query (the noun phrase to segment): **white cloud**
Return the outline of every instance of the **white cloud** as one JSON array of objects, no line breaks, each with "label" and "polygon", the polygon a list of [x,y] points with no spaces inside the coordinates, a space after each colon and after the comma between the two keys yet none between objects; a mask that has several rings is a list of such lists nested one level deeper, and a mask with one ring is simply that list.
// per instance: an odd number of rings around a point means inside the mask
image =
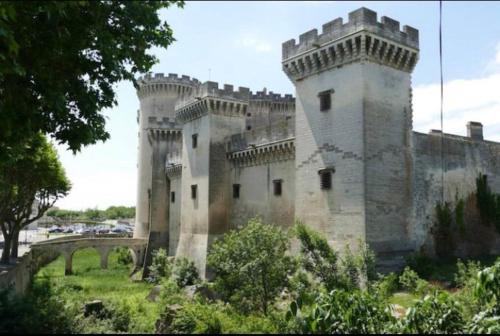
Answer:
[{"label": "white cloud", "polygon": [[496,47],[495,63],[498,65],[500,65],[500,42],[499,42]]},{"label": "white cloud", "polygon": [[[489,140],[500,141],[500,120],[499,116],[500,110],[500,69],[494,73],[478,78],[466,80],[453,80],[444,83],[444,132],[462,135],[466,135],[466,123],[469,121],[478,121],[482,123],[484,127],[485,138]],[[413,91],[413,108],[414,126],[415,130],[422,132],[427,132],[431,129],[440,129],[440,84],[431,84],[427,85],[416,86]],[[500,51],[495,57],[500,58]]]},{"label": "white cloud", "polygon": [[244,36],[236,41],[236,45],[242,47],[246,48],[251,49],[259,53],[266,53],[272,51],[273,48],[271,43],[262,39],[254,37],[255,36]]}]

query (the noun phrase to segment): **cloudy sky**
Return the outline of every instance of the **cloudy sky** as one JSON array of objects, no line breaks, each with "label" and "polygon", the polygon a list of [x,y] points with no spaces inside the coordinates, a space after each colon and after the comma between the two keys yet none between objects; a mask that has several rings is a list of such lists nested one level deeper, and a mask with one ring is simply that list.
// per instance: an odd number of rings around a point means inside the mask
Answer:
[{"label": "cloudy sky", "polygon": [[[294,88],[281,69],[281,43],[313,28],[321,29],[322,24],[342,16],[346,23],[348,12],[363,6],[375,10],[380,17],[385,15],[420,30],[420,58],[412,77],[414,92],[414,126],[416,131],[427,132],[432,128],[439,128],[439,63],[438,52],[439,2],[345,2],[299,1],[294,2],[187,2],[184,9],[170,8],[160,14],[172,27],[177,41],[166,50],[155,49],[151,51],[161,60],[151,71],[156,72],[185,74],[203,81],[209,80],[246,87],[254,91],[264,88],[278,93],[294,93]],[[500,142],[500,2],[443,2],[443,20],[445,95],[445,132],[466,135],[465,123],[470,120],[483,122],[485,129],[485,138]],[[139,103],[131,83],[125,82],[116,86],[118,107],[104,111],[108,119],[107,126],[112,138],[106,142],[85,148],[75,155],[58,145],[59,154],[73,185],[72,193],[55,205],[65,209],[105,208],[111,205],[135,205],[138,125],[135,120]]]}]

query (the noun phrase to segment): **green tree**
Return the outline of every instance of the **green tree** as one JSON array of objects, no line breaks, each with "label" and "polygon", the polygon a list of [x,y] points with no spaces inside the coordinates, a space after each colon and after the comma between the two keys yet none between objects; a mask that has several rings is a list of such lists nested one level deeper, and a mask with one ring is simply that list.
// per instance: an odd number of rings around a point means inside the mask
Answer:
[{"label": "green tree", "polygon": [[1,263],[9,263],[9,258],[17,258],[19,233],[21,229],[41,217],[60,198],[66,196],[71,187],[70,183],[65,174],[64,169],[59,161],[55,148],[49,143],[44,135],[38,134],[26,143],[22,143],[15,147],[10,160],[4,162],[0,161],[0,225],[4,239],[4,248],[2,254]]},{"label": "green tree", "polygon": [[215,285],[218,290],[226,299],[242,309],[247,308],[251,310],[260,310],[267,315],[269,305],[274,301],[276,297],[288,284],[288,275],[293,272],[294,264],[292,260],[286,253],[289,246],[289,240],[285,233],[279,228],[274,226],[264,224],[257,218],[251,220],[243,229],[230,231],[213,244],[208,256],[208,265],[215,273]]},{"label": "green tree", "polygon": [[83,1],[0,1],[0,124],[0,162],[12,151],[12,147],[22,139],[28,139],[34,134],[41,132],[50,135],[74,151],[78,151],[83,146],[107,140],[110,134],[105,130],[105,117],[100,113],[104,109],[116,105],[114,85],[122,80],[130,80],[135,84],[135,75],[149,71],[157,59],[146,51],[153,47],[168,47],[174,40],[170,26],[161,20],[158,11],[174,4],[182,8],[183,1]]}]

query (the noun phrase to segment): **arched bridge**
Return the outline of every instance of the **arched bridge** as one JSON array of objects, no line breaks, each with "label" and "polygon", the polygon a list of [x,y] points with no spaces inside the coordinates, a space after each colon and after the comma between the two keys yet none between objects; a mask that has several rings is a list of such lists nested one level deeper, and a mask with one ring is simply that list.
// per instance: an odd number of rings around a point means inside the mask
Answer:
[{"label": "arched bridge", "polygon": [[107,268],[109,253],[116,247],[128,247],[132,253],[135,268],[141,267],[142,265],[147,244],[147,239],[119,237],[108,235],[99,236],[81,235],[75,235],[75,236],[56,238],[32,244],[31,249],[35,252],[48,252],[62,254],[65,259],[65,275],[72,275],[72,261],[74,253],[79,249],[90,248],[96,249],[100,256],[100,264],[103,269]]}]

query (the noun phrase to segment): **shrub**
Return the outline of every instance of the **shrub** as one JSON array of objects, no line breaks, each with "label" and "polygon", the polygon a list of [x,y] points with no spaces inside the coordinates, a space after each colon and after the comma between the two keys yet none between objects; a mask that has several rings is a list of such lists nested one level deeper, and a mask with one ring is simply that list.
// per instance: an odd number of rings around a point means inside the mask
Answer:
[{"label": "shrub", "polygon": [[128,265],[132,264],[133,260],[131,253],[129,249],[130,248],[122,247],[118,247],[114,250],[116,251],[118,255],[117,262],[122,265]]},{"label": "shrub", "polygon": [[395,322],[395,318],[391,315],[389,307],[383,299],[377,295],[366,291],[354,290],[350,291],[340,290],[334,290],[327,294],[319,294],[316,298],[316,302],[309,310],[298,300],[291,303],[289,312],[287,313],[286,318],[292,321],[295,327],[291,332],[296,333],[329,333],[350,333],[354,334],[377,333],[382,333],[388,331]]},{"label": "shrub", "polygon": [[343,288],[346,286],[344,276],[339,272],[338,263],[338,258],[337,254],[329,245],[326,239],[316,232],[306,226],[300,222],[297,222],[295,226],[295,233],[301,244],[301,255],[300,260],[304,269],[309,272],[315,277],[329,290],[337,288]]},{"label": "shrub", "polygon": [[174,279],[179,287],[184,287],[192,285],[199,281],[200,278],[196,267],[192,261],[186,258],[180,257],[175,260],[172,272],[173,279]]},{"label": "shrub", "polygon": [[433,263],[432,259],[427,256],[424,253],[419,252],[408,255],[406,258],[406,264],[413,270],[422,278],[429,278],[434,271],[433,267]]},{"label": "shrub", "polygon": [[404,290],[414,293],[416,292],[417,284],[418,280],[420,279],[417,273],[407,266],[402,273],[399,278],[399,282]]},{"label": "shrub", "polygon": [[371,288],[377,292],[384,298],[388,298],[394,293],[398,290],[399,283],[398,282],[398,278],[397,274],[391,272],[391,273],[387,275],[382,277],[377,281],[372,284]]},{"label": "shrub", "polygon": [[172,264],[169,258],[166,250],[162,248],[159,249],[152,252],[152,262],[150,267],[149,265],[149,273],[148,282],[155,283],[160,283],[161,278],[170,277],[172,273]]},{"label": "shrub", "polygon": [[465,328],[465,322],[463,318],[461,309],[457,302],[450,297],[446,292],[437,291],[418,301],[414,306],[410,308],[402,323],[402,331],[405,333],[459,333]]},{"label": "shrub", "polygon": [[75,329],[72,321],[74,317],[71,311],[65,309],[65,304],[63,300],[58,299],[54,289],[48,280],[42,278],[23,296],[14,294],[10,288],[0,290],[0,333],[72,333]]},{"label": "shrub", "polygon": [[251,219],[247,226],[238,231],[233,230],[223,236],[221,240],[217,241],[213,244],[208,256],[208,264],[215,273],[215,286],[218,292],[227,300],[231,302],[244,311],[260,310],[266,315],[269,307],[280,292],[288,285],[288,275],[293,272],[294,266],[291,258],[285,255],[289,246],[289,240],[280,228],[261,223],[260,219]]}]

